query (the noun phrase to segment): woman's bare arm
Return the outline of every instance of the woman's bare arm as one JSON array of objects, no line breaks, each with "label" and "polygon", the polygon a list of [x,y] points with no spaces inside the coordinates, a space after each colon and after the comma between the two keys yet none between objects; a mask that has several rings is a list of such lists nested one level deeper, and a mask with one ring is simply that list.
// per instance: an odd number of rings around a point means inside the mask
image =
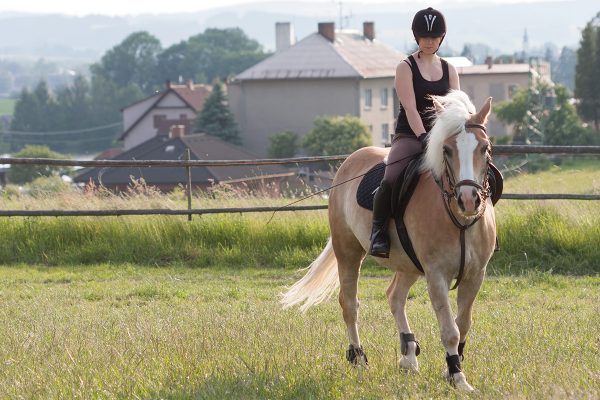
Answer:
[{"label": "woman's bare arm", "polygon": [[420,115],[417,110],[412,78],[412,71],[409,65],[404,61],[398,64],[396,71],[395,86],[397,95],[402,106],[405,109],[409,125],[415,134],[418,135],[425,133],[425,129],[422,121]]}]

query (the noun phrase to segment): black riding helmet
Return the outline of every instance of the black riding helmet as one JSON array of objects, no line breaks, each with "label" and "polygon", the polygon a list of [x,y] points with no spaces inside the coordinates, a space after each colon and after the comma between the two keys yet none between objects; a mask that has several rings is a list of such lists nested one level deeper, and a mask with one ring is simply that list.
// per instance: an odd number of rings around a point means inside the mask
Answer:
[{"label": "black riding helmet", "polygon": [[442,37],[442,43],[446,32],[446,25],[444,16],[441,12],[430,7],[429,8],[418,11],[413,18],[412,29],[415,40],[418,42],[417,38],[422,37]]}]

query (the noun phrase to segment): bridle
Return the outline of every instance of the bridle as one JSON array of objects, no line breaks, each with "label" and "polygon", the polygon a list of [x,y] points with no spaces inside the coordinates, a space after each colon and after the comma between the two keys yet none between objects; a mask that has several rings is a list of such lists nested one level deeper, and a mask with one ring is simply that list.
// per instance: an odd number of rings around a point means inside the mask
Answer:
[{"label": "bridle", "polygon": [[[482,216],[485,212],[486,208],[487,200],[490,195],[489,181],[487,171],[491,158],[490,150],[488,148],[486,160],[487,167],[482,184],[470,179],[467,179],[457,182],[454,174],[450,166],[445,151],[443,156],[444,170],[444,175],[448,184],[448,190],[444,186],[444,179],[434,178],[441,191],[445,208],[452,222],[460,231],[461,257],[459,271],[454,286],[450,289],[453,290],[459,285],[464,271],[465,259],[465,231],[476,223]],[[482,205],[474,218],[466,223],[461,223],[451,209],[450,204],[453,198],[457,200],[460,187],[470,186],[476,189]],[[465,130],[471,128],[481,129],[484,133],[488,133],[486,127],[480,124],[466,123],[464,126]],[[462,130],[451,136],[451,137],[459,134]]]}]

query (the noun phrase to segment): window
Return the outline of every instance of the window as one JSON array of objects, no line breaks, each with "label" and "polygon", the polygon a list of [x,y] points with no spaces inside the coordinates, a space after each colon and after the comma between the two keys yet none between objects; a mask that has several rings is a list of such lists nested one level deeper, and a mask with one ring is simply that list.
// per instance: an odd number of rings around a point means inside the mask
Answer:
[{"label": "window", "polygon": [[380,94],[381,108],[384,109],[388,107],[388,89],[386,88],[382,88],[380,92]]},{"label": "window", "polygon": [[512,99],[513,95],[514,96],[518,89],[519,88],[518,85],[513,84],[508,86],[508,93],[509,99]]},{"label": "window", "polygon": [[490,96],[493,97],[494,101],[502,101],[506,100],[506,96],[505,87],[503,83],[491,83],[490,86]]},{"label": "window", "polygon": [[381,140],[382,144],[386,144],[390,142],[389,131],[389,125],[388,123],[384,123],[381,127],[382,127],[381,132]]},{"label": "window", "polygon": [[365,89],[364,95],[365,99],[365,109],[370,109],[372,106],[372,89]]}]

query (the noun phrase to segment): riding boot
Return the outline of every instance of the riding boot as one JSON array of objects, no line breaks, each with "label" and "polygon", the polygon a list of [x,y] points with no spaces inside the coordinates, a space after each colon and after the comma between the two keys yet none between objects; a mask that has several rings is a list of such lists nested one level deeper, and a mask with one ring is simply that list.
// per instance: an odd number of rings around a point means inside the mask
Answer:
[{"label": "riding boot", "polygon": [[373,218],[370,249],[369,250],[369,254],[376,257],[389,258],[389,254],[390,244],[388,234],[388,223],[391,211],[391,194],[392,188],[387,182],[382,181],[378,189],[375,194],[373,204]]}]

